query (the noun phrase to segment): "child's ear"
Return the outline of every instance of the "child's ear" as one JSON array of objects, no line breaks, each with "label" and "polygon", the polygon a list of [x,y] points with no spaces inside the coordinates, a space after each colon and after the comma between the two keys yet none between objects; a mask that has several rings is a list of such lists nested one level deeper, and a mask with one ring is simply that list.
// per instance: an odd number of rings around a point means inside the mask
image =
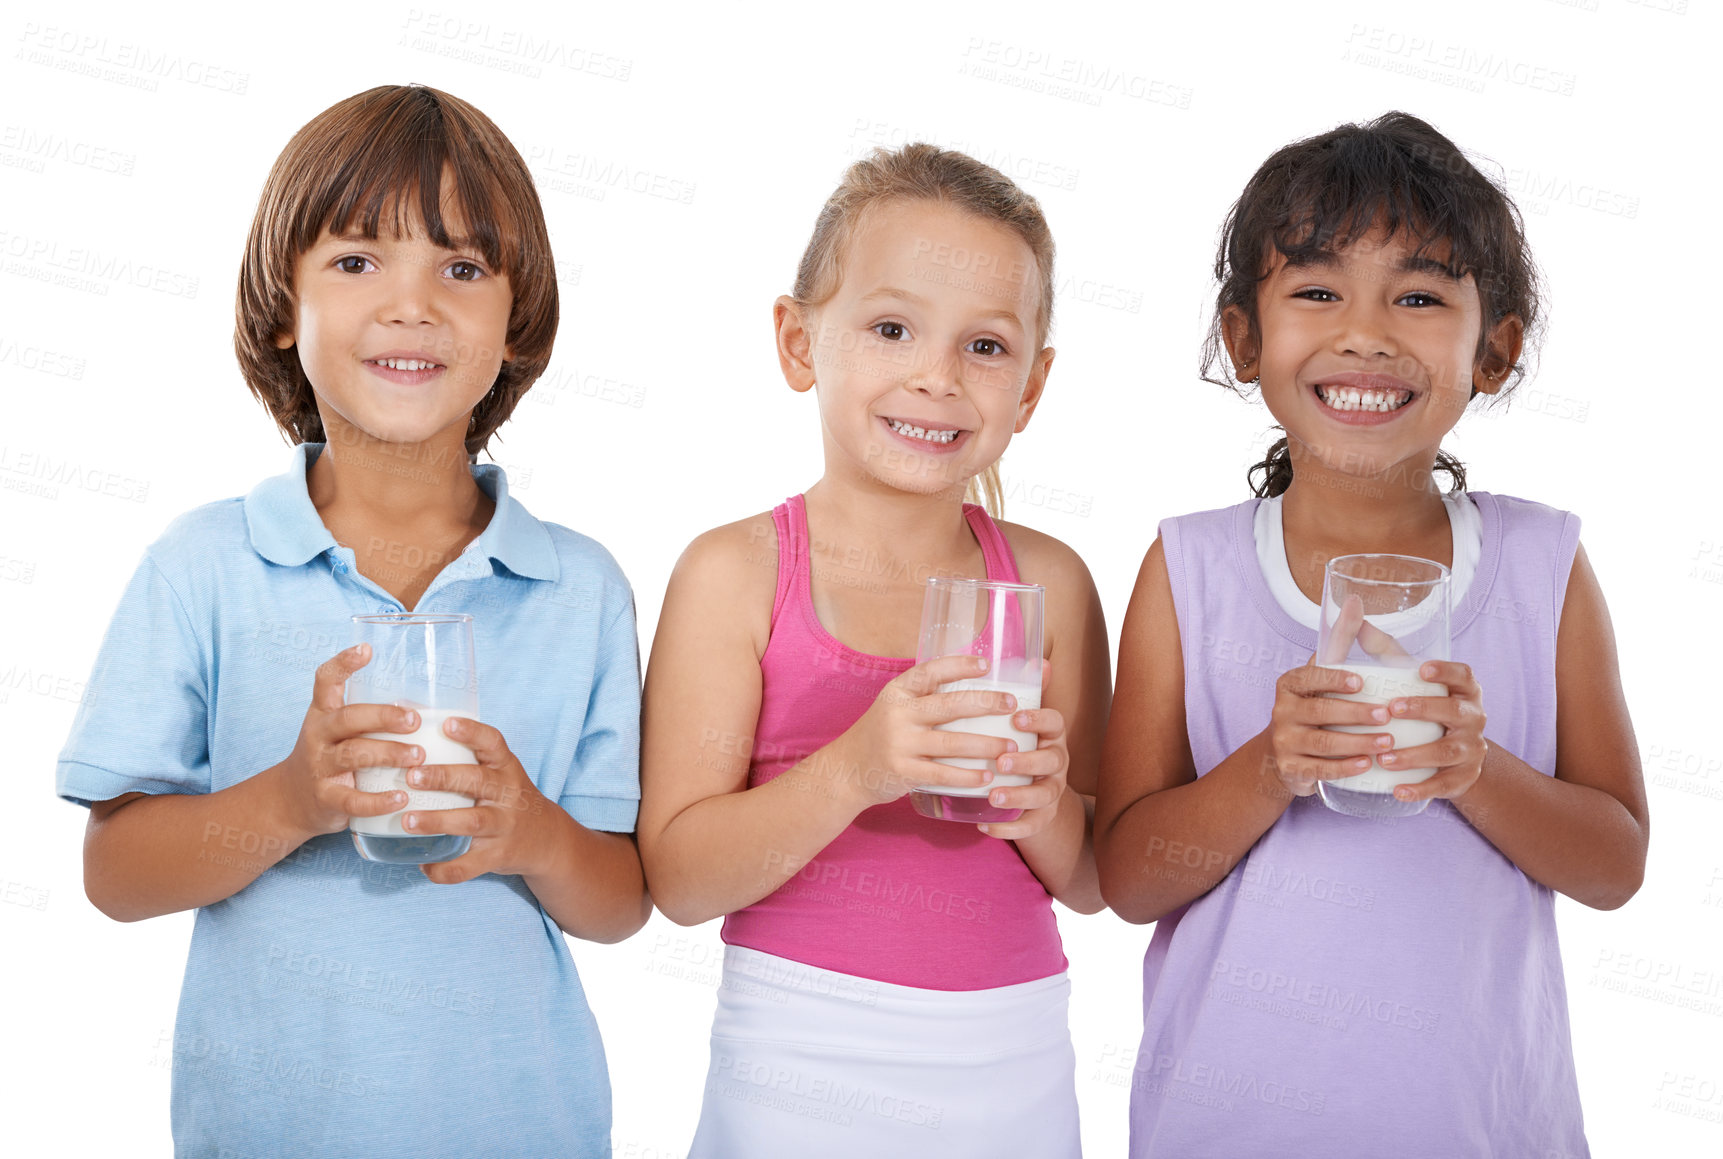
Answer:
[{"label": "child's ear", "polygon": [[776,300],[773,311],[777,349],[781,369],[789,386],[797,392],[804,392],[815,386],[815,373],[813,357],[813,329],[817,328],[817,321],[810,311],[806,311],[789,296],[783,295]]},{"label": "child's ear", "polygon": [[1241,383],[1251,381],[1257,376],[1255,364],[1258,357],[1257,343],[1253,334],[1250,319],[1242,308],[1236,305],[1229,305],[1222,311],[1221,324],[1223,341],[1233,368],[1234,377]]},{"label": "child's ear", "polygon": [[290,331],[285,331],[277,334],[274,338],[274,344],[277,349],[285,350],[294,346],[296,342],[296,336]]},{"label": "child's ear", "polygon": [[1012,433],[1021,433],[1027,426],[1043,394],[1047,378],[1056,353],[1053,347],[1045,347],[1036,356],[1018,406],[1017,420]]},{"label": "child's ear", "polygon": [[1497,323],[1486,338],[1483,353],[1474,369],[1473,380],[1473,393],[1496,394],[1506,382],[1521,354],[1524,340],[1524,323],[1517,315],[1508,314]]}]

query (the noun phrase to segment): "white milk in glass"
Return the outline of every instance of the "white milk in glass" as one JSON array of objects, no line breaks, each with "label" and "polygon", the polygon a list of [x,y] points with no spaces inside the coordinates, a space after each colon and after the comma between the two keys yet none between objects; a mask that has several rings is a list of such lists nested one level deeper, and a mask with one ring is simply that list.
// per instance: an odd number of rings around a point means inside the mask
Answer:
[{"label": "white milk in glass", "polygon": [[[1447,686],[1418,679],[1417,669],[1363,664],[1330,664],[1323,666],[1359,675],[1364,683],[1358,693],[1329,693],[1324,695],[1359,703],[1385,706],[1394,699],[1405,697],[1447,697]],[[1386,723],[1355,726],[1326,725],[1327,730],[1358,734],[1391,734],[1394,739],[1394,752],[1437,741],[1446,733],[1444,727],[1437,722],[1391,717]],[[1362,793],[1389,794],[1396,786],[1420,783],[1435,774],[1436,768],[1384,769],[1373,757],[1371,769],[1354,776],[1326,781],[1329,786]]]},{"label": "white milk in glass", "polygon": [[[351,831],[367,835],[417,838],[422,835],[407,832],[401,825],[401,815],[409,810],[442,810],[471,807],[475,803],[472,798],[457,793],[413,788],[406,783],[405,768],[378,767],[355,770],[356,787],[363,792],[406,791],[408,803],[394,813],[373,817],[352,817],[350,824]],[[377,732],[362,734],[368,738],[418,745],[424,750],[424,765],[473,765],[477,763],[472,749],[448,737],[442,727],[446,720],[467,715],[455,710],[422,708],[415,705],[402,705],[416,711],[421,719],[418,729],[411,733]]]},{"label": "white milk in glass", "polygon": [[[1037,735],[1014,728],[1011,722],[1015,711],[1038,709],[1041,705],[1042,690],[1039,683],[1004,682],[983,677],[946,683],[940,686],[940,692],[977,690],[1009,693],[1016,698],[1017,708],[1014,712],[962,719],[934,726],[939,730],[977,734],[1013,740],[1020,752],[1033,751],[1037,746]],[[1003,774],[994,769],[994,761],[980,758],[942,757],[940,763],[962,768],[995,770],[991,784],[976,787],[928,786],[923,790],[950,796],[986,797],[993,788],[1030,784],[1032,777],[1021,774]]]}]

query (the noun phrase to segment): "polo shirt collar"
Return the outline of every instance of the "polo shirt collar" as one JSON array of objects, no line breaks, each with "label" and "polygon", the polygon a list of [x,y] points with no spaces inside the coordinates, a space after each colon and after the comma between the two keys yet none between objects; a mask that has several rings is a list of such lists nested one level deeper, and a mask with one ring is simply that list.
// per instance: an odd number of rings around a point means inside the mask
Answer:
[{"label": "polo shirt collar", "polygon": [[[306,476],[309,465],[324,448],[322,443],[303,443],[295,446],[289,471],[261,482],[244,498],[244,512],[253,548],[266,559],[280,566],[300,566],[324,553],[339,547],[310,500]],[[524,578],[555,581],[561,574],[555,546],[546,527],[508,494],[506,475],[498,464],[486,463],[472,467],[473,479],[496,504],[492,519],[477,541],[477,550]]]}]

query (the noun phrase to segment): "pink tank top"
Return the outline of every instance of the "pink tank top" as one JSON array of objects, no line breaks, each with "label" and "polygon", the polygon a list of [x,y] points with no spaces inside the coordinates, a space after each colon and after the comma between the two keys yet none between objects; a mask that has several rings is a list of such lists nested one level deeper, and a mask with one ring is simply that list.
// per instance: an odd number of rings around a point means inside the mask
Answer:
[{"label": "pink tank top", "polygon": [[[971,991],[1027,982],[1060,973],[1067,967],[1048,894],[1010,841],[984,836],[972,825],[922,818],[905,798],[863,811],[853,823],[773,894],[725,917],[722,940],[818,967],[887,983],[937,990]],[[841,735],[868,709],[885,684],[914,665],[914,660],[861,653],[837,641],[820,624],[811,599],[809,538],[803,497],[797,495],[773,511],[780,551],[771,636],[761,662],[763,688],[749,777],[749,787],[769,781]],[[963,511],[982,550],[989,580],[1019,580],[1009,545],[984,509],[965,503]]]}]

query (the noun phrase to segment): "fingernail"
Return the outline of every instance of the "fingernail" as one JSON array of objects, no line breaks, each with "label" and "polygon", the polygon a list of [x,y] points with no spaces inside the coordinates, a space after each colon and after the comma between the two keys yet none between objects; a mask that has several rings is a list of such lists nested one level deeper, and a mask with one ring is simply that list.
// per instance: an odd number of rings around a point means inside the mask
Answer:
[{"label": "fingernail", "polygon": [[409,760],[415,764],[422,763],[425,759],[425,754],[422,747],[416,745],[411,747],[409,755]]},{"label": "fingernail", "polygon": [[1002,772],[1011,772],[1012,764],[1009,754],[1005,754],[1000,756],[996,761],[997,768]]},{"label": "fingernail", "polygon": [[418,825],[418,819],[416,814],[406,814],[402,819],[403,828],[411,830],[415,830]]},{"label": "fingernail", "polygon": [[1436,668],[1434,664],[1426,664],[1420,670],[1420,674],[1423,679],[1429,680],[1434,679],[1436,672]]},{"label": "fingernail", "polygon": [[1019,728],[1026,729],[1030,726],[1030,716],[1028,712],[1020,712],[1015,718],[1015,722]]},{"label": "fingernail", "polygon": [[1390,753],[1385,753],[1377,759],[1380,763],[1386,766],[1391,766],[1397,764],[1399,759],[1398,754]]},{"label": "fingernail", "polygon": [[462,730],[466,727],[464,720],[457,718],[448,718],[445,722],[445,731],[451,735],[459,735]]},{"label": "fingernail", "polygon": [[990,783],[993,779],[993,770],[982,770],[982,784]]},{"label": "fingernail", "polygon": [[1005,803],[1005,794],[1002,792],[996,792],[990,795],[989,800],[990,804],[996,807],[1004,807]]},{"label": "fingernail", "polygon": [[1375,746],[1379,749],[1388,749],[1393,747],[1394,739],[1392,735],[1386,734],[1378,736],[1375,740]]},{"label": "fingernail", "polygon": [[1409,709],[1408,701],[1404,699],[1397,699],[1392,702],[1392,711],[1397,714],[1405,713]]},{"label": "fingernail", "polygon": [[421,769],[416,768],[409,770],[407,777],[409,783],[417,787],[423,786],[425,782],[425,772]]},{"label": "fingernail", "polygon": [[401,791],[394,791],[389,794],[390,802],[398,807],[406,805],[408,800],[408,794]]},{"label": "fingernail", "polygon": [[410,710],[404,714],[404,723],[407,727],[416,729],[420,723],[418,714]]},{"label": "fingernail", "polygon": [[1371,767],[1371,762],[1369,758],[1360,758],[1354,762],[1354,767],[1365,771]]},{"label": "fingernail", "polygon": [[1385,722],[1388,718],[1388,709],[1381,707],[1377,707],[1371,710],[1371,717],[1373,721],[1380,722]]},{"label": "fingernail", "polygon": [[1348,691],[1358,691],[1362,686],[1362,682],[1361,678],[1354,674],[1349,674],[1346,679],[1345,686]]},{"label": "fingernail", "polygon": [[1017,707],[1017,701],[1014,695],[1006,694],[1006,699],[1008,703],[1006,707],[1008,712],[1014,711]]},{"label": "fingernail", "polygon": [[976,657],[974,661],[974,669],[977,671],[985,671],[987,667],[987,660],[983,657]]}]

